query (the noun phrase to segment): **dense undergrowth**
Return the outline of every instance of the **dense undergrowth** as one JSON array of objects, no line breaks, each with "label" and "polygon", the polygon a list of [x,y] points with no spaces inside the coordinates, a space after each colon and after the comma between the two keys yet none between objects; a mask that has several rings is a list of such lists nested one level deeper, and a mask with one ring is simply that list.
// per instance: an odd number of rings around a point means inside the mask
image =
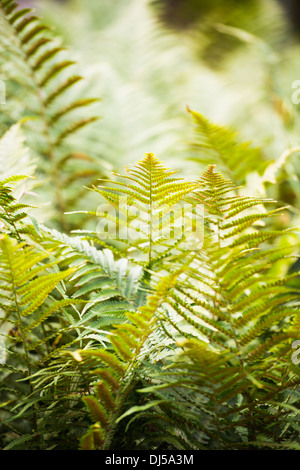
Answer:
[{"label": "dense undergrowth", "polygon": [[[288,157],[298,151],[296,147],[289,149],[280,161],[275,161],[231,130],[215,124],[199,113],[188,109],[186,114],[194,122],[195,140],[192,149],[183,155],[200,170],[189,177],[180,175],[152,153],[147,153],[136,162],[110,175],[101,160],[84,153],[84,137],[81,150],[73,146],[72,136],[96,119],[85,110],[96,101],[75,92],[82,76],[66,72],[74,62],[59,56],[65,53],[54,37],[28,9],[20,10],[12,0],[0,0],[1,42],[6,45],[0,59],[3,71],[12,91],[1,118],[0,162],[0,319],[1,329],[0,440],[2,449],[122,449],[147,450],[164,449],[299,449],[299,369],[294,351],[300,328],[298,256],[299,240],[293,219],[296,209],[287,207],[265,194],[270,185],[273,193],[277,191],[276,179]],[[255,174],[265,195],[258,194],[258,184],[249,195],[249,177]]]}]

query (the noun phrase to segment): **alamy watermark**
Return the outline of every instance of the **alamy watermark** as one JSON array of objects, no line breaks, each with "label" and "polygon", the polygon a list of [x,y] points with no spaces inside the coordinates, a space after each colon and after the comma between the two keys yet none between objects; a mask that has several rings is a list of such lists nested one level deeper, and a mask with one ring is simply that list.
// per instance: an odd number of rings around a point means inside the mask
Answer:
[{"label": "alamy watermark", "polygon": [[96,230],[98,238],[102,240],[117,240],[131,242],[146,241],[150,239],[154,242],[160,240],[168,240],[174,242],[177,240],[183,240],[185,244],[185,248],[191,250],[197,250],[201,248],[203,244],[204,224],[204,209],[202,204],[192,204],[185,202],[179,202],[171,206],[167,204],[163,204],[151,207],[148,207],[130,204],[126,196],[120,198],[118,206],[107,203],[102,204],[98,206],[96,214],[100,218]]}]

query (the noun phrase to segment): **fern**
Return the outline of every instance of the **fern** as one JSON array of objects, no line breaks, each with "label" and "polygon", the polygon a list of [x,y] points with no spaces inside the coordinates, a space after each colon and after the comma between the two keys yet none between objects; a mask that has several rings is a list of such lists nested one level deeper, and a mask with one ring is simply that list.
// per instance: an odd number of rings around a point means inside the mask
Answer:
[{"label": "fern", "polygon": [[[260,448],[266,446],[295,447],[295,427],[290,423],[296,414],[299,377],[289,357],[291,344],[297,338],[299,325],[298,291],[289,284],[297,274],[277,276],[274,264],[295,256],[296,246],[280,246],[277,241],[285,232],[267,229],[261,220],[271,220],[280,213],[278,209],[265,209],[272,201],[237,194],[235,185],[210,166],[199,179],[191,182],[176,178],[150,153],[125,176],[130,185],[124,185],[120,180],[98,189],[108,202],[116,205],[124,194],[146,214],[155,228],[154,211],[166,204],[166,213],[180,201],[187,202],[196,210],[203,205],[206,211],[203,236],[186,249],[187,238],[194,234],[191,230],[168,243],[167,237],[154,238],[145,230],[145,250],[134,240],[126,240],[125,249],[133,248],[146,256],[142,263],[139,256],[130,260],[122,257],[122,250],[98,249],[93,243],[93,234],[72,237],[39,225],[21,244],[3,234],[1,241],[1,291],[2,325],[12,325],[8,348],[10,360],[2,367],[6,374],[3,391],[12,389],[11,380],[18,364],[23,366],[17,373],[28,380],[28,390],[16,387],[15,398],[3,407],[9,414],[2,426],[13,426],[20,439],[8,445],[22,448],[23,444],[43,448],[67,446],[74,448],[74,440],[81,438],[81,449],[112,449],[123,448],[146,449],[158,447],[184,449],[209,448]],[[1,210],[15,205],[7,188]],[[55,428],[54,422],[65,412],[65,402],[68,409],[61,425]],[[36,446],[29,438],[28,429],[39,436]],[[28,425],[24,430],[19,425],[21,417],[26,417]],[[70,431],[69,424],[78,419],[78,427]],[[89,428],[84,404],[93,423]],[[62,282],[68,277],[68,292]],[[52,429],[45,439],[47,425]]]},{"label": "fern", "polygon": [[140,368],[147,358],[147,341],[156,328],[157,318],[155,314],[165,293],[176,280],[178,273],[161,280],[157,286],[156,291],[150,298],[146,306],[140,307],[138,311],[126,314],[130,323],[117,326],[110,340],[113,347],[112,351],[95,349],[77,351],[74,357],[78,362],[83,362],[83,367],[88,368],[89,372],[100,379],[93,387],[95,394],[83,398],[84,401],[95,424],[91,426],[81,440],[81,448],[85,450],[97,449],[116,449],[124,446],[124,439],[120,438],[122,434],[118,428],[118,424],[126,407],[132,399],[132,393],[140,379]]},{"label": "fern", "polygon": [[[175,179],[174,192],[167,194],[172,202],[186,196],[197,206],[201,203],[206,208],[204,245],[195,246],[183,260],[176,242],[167,251],[173,262],[173,274],[161,279],[162,265],[149,262],[143,265],[146,272],[151,267],[151,277],[146,277],[149,294],[145,305],[136,310],[136,305],[119,305],[125,315],[121,322],[111,322],[106,347],[80,350],[69,354],[77,361],[82,372],[101,379],[92,381],[91,393],[83,399],[94,422],[81,439],[81,447],[85,449],[148,448],[153,445],[174,446],[178,448],[238,448],[269,445],[272,440],[282,446],[293,445],[293,431],[280,438],[286,417],[286,409],[275,404],[291,397],[298,382],[288,356],[291,342],[297,337],[298,313],[298,292],[288,286],[288,282],[293,276],[273,278],[271,268],[273,264],[294,255],[293,247],[266,246],[282,234],[277,231],[269,231],[254,224],[264,218],[268,220],[279,214],[278,208],[268,212],[262,207],[274,201],[237,195],[235,185],[209,167],[195,183],[180,187]],[[149,191],[155,180],[149,164],[150,155],[128,173],[128,177],[140,186],[119,183],[114,187],[102,187],[99,192],[111,203],[119,202],[119,193],[124,194],[149,211],[149,198],[156,203],[154,190]],[[83,270],[83,281],[88,280],[90,285],[77,293],[76,298],[95,289],[93,272]],[[100,326],[107,308],[100,291],[100,309],[87,315],[87,319],[100,315]],[[165,176],[158,161],[154,160],[163,194],[166,186]],[[136,393],[138,387],[149,382],[141,399]],[[135,422],[135,432],[130,435],[121,431]],[[275,411],[283,422],[279,428],[272,418]],[[164,343],[166,350],[163,354],[158,353],[159,343]],[[164,240],[159,239],[158,247],[164,250]],[[149,391],[155,400],[146,398]],[[184,349],[183,355],[179,355],[178,348]],[[146,430],[148,425],[151,435]]]},{"label": "fern", "polygon": [[[165,438],[167,433],[181,436],[190,448],[198,448],[200,442],[203,448],[222,449],[262,448],[266,447],[297,448],[297,432],[284,426],[295,414],[295,406],[289,415],[284,403],[295,400],[299,386],[299,376],[291,361],[291,344],[298,334],[299,313],[298,292],[289,286],[290,275],[279,278],[272,277],[272,265],[282,259],[293,255],[293,247],[269,247],[265,244],[281,234],[251,225],[251,221],[263,217],[270,218],[274,213],[258,212],[249,216],[243,214],[248,208],[261,205],[264,201],[253,198],[234,195],[234,185],[210,167],[199,180],[199,189],[193,193],[204,203],[208,213],[206,218],[207,230],[203,249],[196,255],[184,274],[164,298],[164,310],[159,315],[171,337],[181,334],[178,344],[183,350],[171,361],[166,360],[161,372],[154,371],[152,380],[154,384],[140,391],[149,394],[154,398],[152,418],[155,436],[144,435],[141,446],[154,441],[161,444],[168,442]],[[140,411],[134,418],[135,426],[149,416],[152,400],[147,400],[147,412]],[[186,331],[185,323],[190,326]],[[178,449],[183,444],[177,443]]]},{"label": "fern", "polygon": [[[5,134],[1,137],[0,144],[1,179],[5,179],[18,174],[23,174],[28,177],[34,177],[36,169],[36,163],[31,154],[30,149],[26,146],[24,133],[22,127],[22,122],[18,122],[10,127]],[[32,189],[32,185],[29,185],[30,181],[27,181],[27,190]]]},{"label": "fern", "polygon": [[[27,134],[30,141],[30,145],[41,158],[39,169],[49,176],[53,190],[52,194],[60,225],[66,229],[64,213],[69,204],[64,193],[64,187],[70,184],[68,164],[71,160],[74,165],[73,174],[73,180],[93,178],[99,173],[91,158],[71,151],[65,143],[71,135],[97,119],[94,117],[76,117],[74,113],[95,102],[95,98],[70,98],[70,93],[75,85],[82,80],[82,76],[69,74],[65,71],[75,63],[67,58],[60,58],[64,53],[64,48],[57,44],[50,33],[48,27],[41,24],[30,8],[19,9],[17,3],[4,0],[0,3],[0,11],[3,27],[1,33],[0,40],[4,46],[0,58],[2,65],[9,58],[9,65],[6,69],[6,79],[14,89],[13,96],[17,97],[18,103],[15,108],[19,110],[19,117],[27,123]],[[89,172],[84,171],[80,166],[75,169],[75,164],[82,160],[85,165],[90,161]],[[8,123],[16,119],[12,116],[7,116]],[[22,92],[21,105],[18,98]]]},{"label": "fern", "polygon": [[[113,181],[111,186],[105,185],[92,188],[98,193],[110,204],[103,204],[98,207],[97,212],[91,213],[99,218],[98,231],[88,234],[100,245],[102,240],[112,243],[115,241],[119,242],[119,250],[130,255],[133,250],[135,262],[140,262],[142,266],[146,266],[150,269],[159,265],[162,259],[166,260],[171,255],[175,244],[180,251],[180,247],[188,237],[188,233],[183,233],[182,220],[182,212],[184,208],[179,204],[185,201],[185,197],[195,188],[195,182],[172,177],[176,171],[171,171],[164,167],[153,154],[146,154],[144,159],[127,171],[127,175],[115,174],[126,181]],[[187,224],[186,231],[192,230],[192,213],[185,214],[190,224]]]},{"label": "fern", "polygon": [[12,183],[24,178],[23,177],[15,178],[8,179],[0,182],[0,205],[1,209],[0,214],[1,226],[1,231],[6,231],[16,238],[20,240],[20,235],[17,228],[17,223],[28,215],[26,213],[21,211],[29,206],[24,204],[18,203],[13,195],[13,189],[8,185],[10,181]]},{"label": "fern", "polygon": [[251,146],[249,142],[241,143],[238,140],[235,132],[228,128],[217,125],[211,122],[202,115],[187,108],[191,115],[195,124],[196,140],[194,147],[197,151],[191,159],[203,165],[207,165],[216,164],[221,172],[237,184],[245,184],[247,175],[254,171],[261,175],[264,172],[269,164],[268,160],[263,156],[262,151],[258,148]]},{"label": "fern", "polygon": [[[0,291],[1,331],[8,331],[5,339],[8,356],[6,363],[1,366],[3,377],[1,388],[5,392],[11,390],[15,380],[21,380],[15,384],[14,398],[9,400],[4,408],[8,415],[3,422],[4,425],[15,422],[16,430],[20,425],[20,419],[25,418],[27,413],[27,428],[37,432],[39,409],[38,402],[39,398],[32,381],[31,376],[37,369],[39,363],[49,360],[57,347],[54,339],[61,335],[65,329],[64,321],[68,321],[68,316],[59,318],[63,325],[58,329],[53,323],[55,316],[64,311],[66,307],[77,303],[74,299],[61,298],[53,296],[52,291],[58,288],[60,283],[74,272],[72,268],[56,272],[53,268],[53,263],[46,261],[50,255],[44,251],[40,251],[24,242],[18,243],[9,238],[8,235],[1,235],[0,270],[1,287]],[[69,334],[69,343],[73,344],[74,340]],[[48,322],[51,317],[52,322]]]}]

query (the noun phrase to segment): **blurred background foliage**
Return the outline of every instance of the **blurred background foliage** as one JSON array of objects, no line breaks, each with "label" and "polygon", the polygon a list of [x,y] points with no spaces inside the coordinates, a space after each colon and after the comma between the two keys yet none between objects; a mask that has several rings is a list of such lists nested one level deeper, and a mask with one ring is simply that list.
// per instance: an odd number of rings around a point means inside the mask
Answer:
[{"label": "blurred background foliage", "polygon": [[[99,177],[138,160],[147,152],[152,152],[172,166],[178,167],[185,175],[194,176],[209,163],[216,163],[213,152],[206,159],[207,149],[198,145],[193,120],[186,107],[196,111],[221,127],[227,126],[236,131],[238,142],[251,141],[254,147],[262,150],[255,156],[271,165],[272,178],[255,171],[256,164],[250,165],[250,171],[236,182],[246,185],[253,194],[266,193],[284,204],[292,204],[292,209],[281,222],[285,224],[297,223],[300,207],[299,174],[300,170],[298,146],[299,142],[300,104],[292,101],[298,100],[297,87],[293,89],[293,83],[300,78],[299,62],[300,42],[300,19],[298,1],[284,0],[138,0],[39,0],[26,0],[21,5],[34,7],[45,23],[55,28],[55,34],[61,43],[68,47],[69,58],[78,62],[78,68],[85,79],[79,91],[101,100],[93,105],[93,113],[100,116],[99,120],[72,137],[72,147],[93,159],[98,164]],[[84,107],[81,111],[83,117],[86,112]],[[226,166],[220,169],[226,174]]]}]

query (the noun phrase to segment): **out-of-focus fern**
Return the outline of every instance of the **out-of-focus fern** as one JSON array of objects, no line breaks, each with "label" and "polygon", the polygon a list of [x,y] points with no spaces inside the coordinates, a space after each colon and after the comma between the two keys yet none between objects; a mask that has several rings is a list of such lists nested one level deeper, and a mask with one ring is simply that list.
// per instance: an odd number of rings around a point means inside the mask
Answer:
[{"label": "out-of-focus fern", "polygon": [[[0,139],[0,154],[1,174],[1,178],[4,179],[20,174],[24,174],[28,177],[33,177],[36,170],[36,162],[33,157],[29,148],[26,144],[24,133],[22,127],[22,122],[18,122],[10,127]],[[32,185],[26,188],[28,190],[32,189]],[[30,181],[26,182],[30,184]]]},{"label": "out-of-focus fern", "polygon": [[[189,125],[185,110],[185,102],[206,111],[211,98],[207,100],[204,90],[207,84],[220,90],[220,82],[203,63],[198,63],[188,41],[182,40],[159,25],[147,0],[116,1],[107,8],[107,3],[90,0],[83,10],[81,2],[76,0],[72,2],[62,2],[55,4],[46,1],[37,5],[48,24],[56,26],[64,40],[76,50],[88,80],[89,93],[100,94],[102,98],[100,110],[103,119],[100,126],[89,126],[86,130],[85,148],[97,153],[99,159],[120,173],[124,165],[134,164],[149,148],[155,154],[168,156],[175,166],[181,167],[180,160],[185,150],[184,146]],[[74,135],[75,146],[80,143],[79,136]],[[67,27],[63,19],[67,16],[70,20]],[[189,174],[186,164],[182,170]],[[107,41],[110,45],[108,50]]]},{"label": "out-of-focus fern", "polygon": [[[290,38],[290,29],[286,23],[284,14],[277,0],[256,0],[245,3],[217,1],[202,3],[193,14],[193,21],[199,12],[205,10],[207,14],[190,29],[182,31],[168,30],[158,21],[155,9],[151,7],[152,0],[130,0],[125,4],[120,0],[108,9],[106,2],[100,3],[96,0],[90,0],[83,9],[81,1],[59,2],[46,1],[36,4],[49,24],[55,24],[61,35],[77,52],[89,78],[89,92],[102,95],[101,112],[105,117],[99,126],[89,126],[86,130],[88,137],[85,142],[85,152],[96,148],[99,159],[105,159],[119,171],[120,165],[135,162],[147,147],[159,155],[164,154],[188,175],[193,173],[194,165],[190,160],[181,166],[180,159],[189,157],[190,151],[185,144],[191,127],[183,107],[186,103],[193,109],[198,109],[213,122],[217,122],[236,130],[247,140],[252,139],[255,147],[260,147],[269,162],[281,157],[285,149],[298,144],[299,106],[291,100],[299,96],[298,91],[291,88],[295,78],[294,64],[299,54],[299,44]],[[280,175],[282,184],[272,188],[270,194],[274,199],[298,206],[298,187],[294,175],[298,173],[297,158],[284,165]],[[176,2],[168,19],[186,7],[191,13],[198,0]],[[250,176],[249,191],[262,189],[256,173]],[[81,146],[81,140],[74,135],[75,147]],[[169,10],[168,3],[158,1],[163,9]],[[222,166],[222,173],[234,179]],[[200,49],[201,59],[194,52]],[[64,20],[66,16],[70,19],[67,26]],[[109,51],[106,46],[108,37],[110,41]],[[230,45],[227,55],[223,51]],[[250,4],[256,7],[249,9]]]},{"label": "out-of-focus fern", "polygon": [[[79,149],[75,152],[68,147],[67,142],[68,138],[97,118],[93,117],[82,117],[81,110],[95,102],[95,98],[73,98],[72,91],[75,84],[83,79],[80,75],[67,73],[66,70],[76,63],[66,58],[60,58],[64,53],[64,49],[52,36],[49,28],[42,24],[29,8],[20,9],[14,1],[1,0],[0,4],[1,30],[0,40],[2,45],[0,57],[3,78],[7,84],[7,104],[4,108],[6,119],[1,123],[3,129],[22,118],[26,118],[27,133],[31,148],[41,157],[39,171],[47,175],[60,225],[66,229],[64,213],[75,193],[70,190],[73,182],[93,181],[96,175],[101,174],[92,159]],[[68,165],[71,160],[73,165],[72,174]],[[64,190],[68,186],[68,194]]]}]

